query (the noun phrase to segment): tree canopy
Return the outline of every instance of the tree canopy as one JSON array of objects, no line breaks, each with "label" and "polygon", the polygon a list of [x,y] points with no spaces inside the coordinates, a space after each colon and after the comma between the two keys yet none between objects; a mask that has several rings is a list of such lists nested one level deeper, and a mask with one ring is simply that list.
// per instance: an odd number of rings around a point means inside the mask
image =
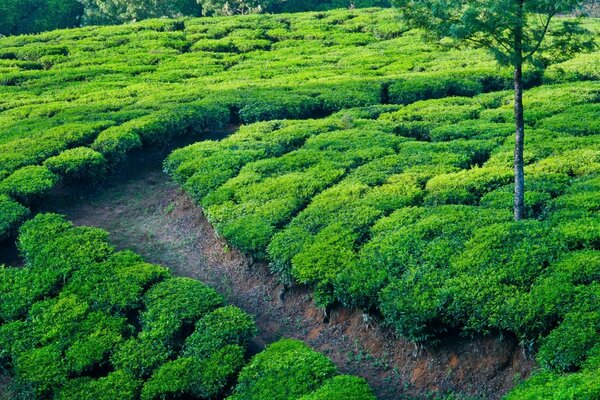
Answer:
[{"label": "tree canopy", "polygon": [[[488,48],[501,64],[514,64],[518,56],[524,61],[535,61],[534,57],[543,49],[544,40],[548,34],[564,39],[552,41],[546,49],[551,46],[573,50],[571,41],[564,41],[565,37],[586,33],[575,20],[564,20],[551,31],[551,21],[557,15],[570,13],[581,8],[587,2],[580,0],[392,0],[398,6],[404,17],[414,25],[424,29],[430,35],[436,38],[450,38],[464,44]],[[515,40],[515,32],[522,29],[521,45],[517,47]]]}]

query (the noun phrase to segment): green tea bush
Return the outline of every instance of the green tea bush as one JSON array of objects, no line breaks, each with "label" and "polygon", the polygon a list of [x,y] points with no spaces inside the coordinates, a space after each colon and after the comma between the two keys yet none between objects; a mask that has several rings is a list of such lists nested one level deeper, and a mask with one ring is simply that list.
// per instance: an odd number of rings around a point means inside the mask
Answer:
[{"label": "green tea bush", "polygon": [[404,81],[392,83],[389,88],[389,99],[391,103],[402,104],[410,104],[420,100],[449,97],[450,96],[473,96],[483,92],[484,88],[480,82],[466,78],[460,78],[448,77],[444,79],[436,80],[432,80],[430,76],[419,77],[408,79]]},{"label": "green tea bush", "polygon": [[14,199],[24,203],[29,203],[41,198],[49,192],[59,180],[59,177],[50,171],[47,167],[41,166],[27,166],[16,171],[1,182],[0,183],[0,193],[7,195]]},{"label": "green tea bush", "polygon": [[520,399],[530,399],[553,398],[559,399],[566,398],[571,398],[592,399],[597,397],[600,392],[600,385],[597,378],[600,367],[600,347],[597,346],[590,351],[590,356],[578,372],[568,374],[553,372],[546,370],[537,371],[532,377],[524,382],[509,393],[505,398],[506,400]]},{"label": "green tea bush", "polygon": [[265,350],[254,357],[247,366],[241,370],[233,395],[227,399],[232,400],[248,400],[269,398],[275,400],[287,400],[295,399],[308,394],[318,389],[330,378],[337,374],[333,364],[324,356],[312,350],[302,342],[288,339],[271,344]]},{"label": "green tea bush", "polygon": [[183,354],[190,357],[203,358],[212,353],[226,344],[238,344],[245,347],[250,339],[256,334],[256,329],[253,321],[250,316],[239,309],[235,307],[227,306],[229,307],[221,307],[206,315],[197,322],[195,330],[186,340],[183,350]]},{"label": "green tea bush", "polygon": [[426,203],[431,205],[452,204],[476,204],[483,195],[499,187],[510,183],[513,177],[513,173],[510,169],[490,168],[475,168],[468,170],[462,170],[459,172],[449,174],[439,175],[431,179],[427,184],[427,195],[425,199]]},{"label": "green tea bush", "polygon": [[[491,58],[481,52],[453,52],[443,47],[430,48],[419,41],[417,31],[407,31],[397,20],[397,10],[340,10],[324,13],[320,19],[309,13],[289,16],[254,15],[235,18],[213,18],[178,20],[152,20],[122,26],[96,27],[50,32],[32,36],[13,36],[0,39],[0,68],[2,85],[0,91],[0,183],[23,167],[47,165],[62,178],[96,179],[105,168],[97,153],[83,154],[82,146],[102,154],[109,165],[124,159],[129,151],[147,144],[168,142],[173,136],[222,129],[232,124],[278,119],[321,117],[349,107],[371,106],[392,102],[407,103],[432,97],[467,95],[503,88],[508,76],[490,67]],[[508,95],[496,95],[476,103],[467,100],[432,103],[429,112],[419,111],[423,103],[388,118],[396,123],[395,133],[423,140],[448,140],[457,136],[468,138],[473,130],[461,129],[461,133],[431,133],[449,122],[475,118],[481,113],[493,119],[509,116]],[[268,155],[284,154],[291,147],[298,148],[313,128],[292,138],[289,131],[272,133],[284,135],[289,142],[265,143],[238,151],[238,143],[231,142],[231,154],[219,151],[223,158],[211,157],[211,163],[222,165],[217,174],[209,164],[210,174],[201,173],[202,166],[184,162],[188,180],[194,174],[188,188],[198,200],[236,174],[243,165]],[[593,102],[594,87],[563,95],[560,102],[574,106]],[[534,110],[539,116],[550,117],[559,109],[545,105]],[[500,139],[501,133],[486,126],[480,137]],[[580,134],[590,134],[585,124],[573,122]],[[548,129],[562,129],[556,121],[547,121]],[[501,109],[487,114],[499,101],[503,103]]]},{"label": "green tea bush", "polygon": [[134,377],[123,371],[118,370],[108,374],[107,376],[96,379],[86,377],[69,380],[58,393],[57,398],[63,400],[110,400],[114,399],[133,400],[139,398],[137,396],[141,382]]},{"label": "green tea bush", "polygon": [[7,196],[2,195],[0,198],[0,240],[6,239],[15,233],[17,227],[21,225],[30,214],[30,210],[17,202],[13,201]]},{"label": "green tea bush", "polygon": [[[145,263],[141,257],[130,251],[116,251],[106,240],[106,232],[92,228],[76,227],[57,214],[40,214],[23,225],[18,243],[27,264],[22,268],[0,267],[0,366],[10,372],[20,394],[63,399],[158,399],[174,397],[221,398],[232,391],[232,385],[246,361],[247,346],[257,330],[252,317],[236,307],[223,305],[223,297],[202,283],[188,278],[175,278],[165,268]],[[300,396],[319,388],[336,371],[331,361],[297,341],[283,341],[254,357],[254,367],[268,374],[255,382],[246,370],[239,391],[245,385],[252,385],[251,392],[260,394],[262,385],[272,385],[271,374],[279,394],[294,393]],[[345,390],[369,398],[370,390],[363,380],[343,377],[353,385],[340,389],[338,380],[330,382],[314,395],[325,396],[335,390]]]},{"label": "green tea bush", "polygon": [[573,303],[576,305],[568,311],[559,326],[543,339],[537,358],[541,365],[561,372],[578,370],[596,346],[598,348],[597,339],[600,332],[600,310],[598,304],[600,293],[598,282],[596,281],[589,285],[579,287],[573,290],[575,294]]},{"label": "green tea bush", "polygon": [[91,149],[84,147],[80,147],[67,150],[56,156],[47,159],[44,164],[50,171],[59,176],[68,180],[80,180],[86,178],[92,180],[96,179],[104,174],[106,167],[106,161],[103,155]]},{"label": "green tea bush", "polygon": [[600,107],[596,104],[587,104],[574,107],[563,114],[561,114],[541,120],[539,124],[540,128],[555,131],[568,133],[574,136],[587,136],[600,134]]},{"label": "green tea bush", "polygon": [[92,145],[92,149],[102,154],[107,159],[114,163],[123,160],[128,152],[133,149],[141,147],[141,140],[139,136],[122,126],[110,128],[100,133]]},{"label": "green tea bush", "polygon": [[[313,287],[314,301],[321,307],[336,303],[382,313],[385,322],[403,336],[419,342],[436,341],[450,329],[475,334],[501,331],[516,335],[523,345],[540,349],[538,357],[543,367],[555,371],[576,371],[590,358],[597,341],[596,315],[591,311],[576,311],[576,305],[597,279],[596,253],[600,242],[598,234],[597,135],[582,124],[571,132],[565,123],[571,114],[593,115],[598,97],[597,84],[587,82],[531,88],[526,99],[529,109],[526,169],[528,222],[512,223],[512,135],[510,94],[503,92],[420,101],[403,106],[371,106],[343,111],[323,119],[319,129],[308,131],[304,121],[273,121],[247,126],[221,142],[200,143],[174,153],[166,163],[167,169],[203,206],[207,216],[222,236],[244,251],[268,259],[270,268],[287,286],[298,282]],[[341,175],[326,175],[326,171],[340,167]]]},{"label": "green tea bush", "polygon": [[302,400],[333,400],[340,399],[367,400],[374,400],[375,397],[364,379],[351,376],[341,375],[332,378],[325,382],[323,386],[317,390],[300,398]]},{"label": "green tea bush", "polygon": [[172,339],[184,325],[191,325],[204,315],[223,303],[223,297],[213,290],[200,282],[189,278],[172,278],[157,284],[148,291],[144,297],[145,310],[141,315],[141,322],[144,330],[151,333],[152,337],[167,340]]},{"label": "green tea bush", "polygon": [[[50,396],[65,398],[139,398],[139,390],[149,399],[170,392],[164,388],[164,379],[170,382],[169,367],[190,360],[198,367],[193,378],[192,392],[211,399],[221,392],[244,363],[245,346],[256,331],[251,317],[234,307],[217,308],[223,303],[223,297],[199,282],[185,278],[172,278],[165,268],[145,263],[140,257],[130,251],[117,252],[106,242],[107,232],[92,228],[75,227],[59,215],[42,213],[24,224],[19,237],[19,247],[27,263],[26,268],[0,268],[0,334],[1,362],[11,367],[16,383],[39,397]],[[186,357],[177,359],[187,338]],[[197,332],[192,329],[198,320]]]},{"label": "green tea bush", "polygon": [[170,396],[192,395],[196,397],[208,399],[213,398],[222,393],[227,384],[236,374],[244,363],[244,348],[237,345],[227,345],[217,350],[205,359],[187,358],[183,357],[167,363],[160,367],[145,384],[141,395],[141,399],[158,399]]}]

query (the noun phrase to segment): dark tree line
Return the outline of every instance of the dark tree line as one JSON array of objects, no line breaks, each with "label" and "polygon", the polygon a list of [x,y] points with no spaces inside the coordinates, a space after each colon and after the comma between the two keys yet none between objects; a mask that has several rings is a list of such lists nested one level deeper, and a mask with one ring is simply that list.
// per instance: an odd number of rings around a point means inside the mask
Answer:
[{"label": "dark tree line", "polygon": [[266,12],[274,13],[283,12],[292,12],[354,7],[390,7],[390,0],[168,0],[164,1],[142,0],[1,0],[0,5],[0,35],[8,35],[29,33],[94,24],[117,24],[150,18],[192,16],[230,15]]}]

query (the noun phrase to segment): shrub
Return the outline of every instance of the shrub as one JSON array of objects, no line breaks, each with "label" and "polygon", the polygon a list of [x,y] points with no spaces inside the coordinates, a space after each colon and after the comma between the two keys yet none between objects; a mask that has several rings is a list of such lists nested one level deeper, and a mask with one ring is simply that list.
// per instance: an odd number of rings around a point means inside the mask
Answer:
[{"label": "shrub", "polygon": [[213,398],[222,393],[228,382],[240,369],[244,362],[244,349],[237,345],[226,345],[204,359],[182,357],[165,364],[156,371],[143,387],[141,399],[152,399],[163,398],[167,396],[191,395],[202,398]]},{"label": "shrub", "polygon": [[40,396],[48,395],[50,392],[67,382],[67,370],[60,346],[57,344],[51,344],[46,346],[32,349],[25,351],[18,355],[14,361],[14,371],[17,381],[23,382],[32,387],[36,396]]},{"label": "shrub", "polygon": [[600,134],[600,113],[596,104],[587,104],[574,107],[563,113],[544,119],[539,122],[539,128],[560,132],[564,132],[574,136],[588,136]]},{"label": "shrub", "polygon": [[126,154],[133,149],[141,147],[141,139],[137,134],[133,133],[122,126],[116,126],[101,132],[92,145],[92,149],[100,153],[108,160],[113,163],[121,161],[125,158]]},{"label": "shrub", "polygon": [[594,355],[588,359],[582,371],[569,374],[564,374],[543,370],[536,373],[530,378],[514,389],[504,398],[507,400],[533,400],[551,398],[561,399],[565,398],[584,399],[592,399],[597,398],[600,393],[600,383],[597,378],[598,376],[598,366],[600,366],[599,347],[595,351]]},{"label": "shrub", "polygon": [[30,214],[30,210],[24,206],[12,200],[6,196],[0,195],[0,241],[6,239],[14,234],[16,230],[26,219]]},{"label": "shrub", "polygon": [[452,204],[476,204],[482,196],[494,189],[509,183],[515,174],[511,170],[502,168],[476,168],[468,170],[463,170],[455,173],[439,175],[431,179],[427,184],[427,194],[425,200],[426,203],[431,205]]},{"label": "shrub", "polygon": [[443,125],[433,128],[429,134],[430,141],[449,141],[459,139],[469,139],[478,138],[482,139],[505,138],[512,134],[514,130],[514,126],[512,124],[502,123],[494,123],[478,121],[467,121],[449,125]]},{"label": "shrub", "polygon": [[173,351],[169,346],[167,341],[156,340],[144,331],[138,338],[132,338],[125,341],[117,347],[111,357],[111,362],[117,369],[125,371],[128,374],[137,378],[145,378],[149,376],[159,367],[168,361],[173,355]]},{"label": "shrub", "polygon": [[483,330],[495,327],[508,328],[514,332],[518,331],[522,318],[505,300],[514,297],[531,287],[533,282],[564,249],[560,236],[543,223],[530,220],[517,223],[511,222],[484,226],[473,232],[473,236],[465,244],[465,250],[454,258],[452,268],[458,274],[445,284],[450,298],[449,310],[451,319],[466,321],[466,329]]},{"label": "shrub", "polygon": [[322,387],[310,394],[301,397],[300,400],[334,400],[341,399],[364,400],[375,400],[375,396],[364,379],[356,377],[344,375],[340,375],[329,379]]},{"label": "shrub", "polygon": [[168,339],[173,339],[184,325],[191,325],[210,311],[222,305],[224,298],[212,289],[198,281],[187,278],[170,278],[152,287],[144,296],[144,302],[146,309],[141,316],[141,320],[144,330],[152,333],[152,337]]},{"label": "shrub", "polygon": [[183,355],[200,359],[204,358],[228,344],[237,344],[245,347],[247,343],[256,333],[256,328],[254,322],[250,316],[237,308],[229,306],[219,308],[200,319],[196,324],[195,330],[186,340],[183,350]]},{"label": "shrub", "polygon": [[312,392],[322,386],[326,380],[335,375],[335,367],[326,357],[313,351],[303,343],[295,340],[281,340],[268,346],[264,351],[253,357],[249,364],[242,369],[233,395],[228,398],[232,400],[250,400],[255,399],[292,400]]},{"label": "shrub", "polygon": [[49,192],[55,185],[58,181],[58,177],[47,168],[42,166],[28,166],[20,169],[14,172],[0,183],[0,194],[8,195],[14,199],[26,204],[41,198]]},{"label": "shrub", "polygon": [[579,287],[579,293],[574,300],[575,307],[566,314],[564,321],[543,340],[537,358],[541,365],[561,372],[576,371],[584,362],[594,347],[598,347],[598,337],[600,333],[600,309],[599,304],[600,286],[597,282],[587,286]]},{"label": "shrub", "polygon": [[74,294],[86,301],[95,308],[108,311],[126,312],[140,307],[143,293],[151,286],[158,282],[171,276],[170,272],[163,267],[143,262],[141,257],[129,251],[123,251],[109,256],[107,260],[101,263],[84,265],[81,269],[74,273],[68,285],[64,287],[63,292]]},{"label": "shrub", "polygon": [[141,382],[133,376],[121,370],[117,370],[108,374],[107,376],[95,379],[85,377],[71,380],[58,392],[57,398],[61,400],[112,400],[116,399],[129,400],[137,399]]},{"label": "shrub", "polygon": [[403,81],[392,83],[389,88],[389,99],[391,103],[400,104],[409,104],[421,100],[433,99],[451,96],[473,96],[482,92],[484,88],[482,84],[472,79],[447,77],[440,78],[428,76],[417,77],[407,79]]},{"label": "shrub", "polygon": [[71,180],[75,180],[88,179],[93,181],[104,174],[106,167],[106,161],[103,155],[91,149],[84,147],[79,147],[73,149],[67,150],[56,156],[47,159],[44,164],[50,171],[59,176]]}]

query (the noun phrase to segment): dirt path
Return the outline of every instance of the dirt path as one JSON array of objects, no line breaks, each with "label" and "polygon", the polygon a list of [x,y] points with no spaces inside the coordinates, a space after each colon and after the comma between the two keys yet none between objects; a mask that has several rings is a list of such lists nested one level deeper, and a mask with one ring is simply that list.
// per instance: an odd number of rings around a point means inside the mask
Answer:
[{"label": "dirt path", "polygon": [[213,286],[227,297],[229,301],[254,315],[260,331],[254,345],[258,348],[283,336],[301,339],[330,357],[344,373],[356,374],[367,378],[380,399],[430,398],[433,393],[442,390],[494,399],[499,398],[519,379],[530,374],[532,362],[524,358],[514,339],[499,336],[471,339],[452,337],[436,349],[416,349],[413,344],[396,338],[392,332],[365,318],[359,311],[340,308],[333,310],[327,322],[322,311],[314,307],[308,290],[296,287],[282,295],[282,287],[263,265],[251,265],[245,257],[218,238],[198,207],[161,171],[161,162],[169,151],[165,149],[137,153],[100,187],[57,190],[43,206],[44,210],[66,214],[75,224],[98,226],[110,232],[112,241],[120,248],[130,248],[143,255],[149,261],[170,267],[175,274],[199,279]]}]

